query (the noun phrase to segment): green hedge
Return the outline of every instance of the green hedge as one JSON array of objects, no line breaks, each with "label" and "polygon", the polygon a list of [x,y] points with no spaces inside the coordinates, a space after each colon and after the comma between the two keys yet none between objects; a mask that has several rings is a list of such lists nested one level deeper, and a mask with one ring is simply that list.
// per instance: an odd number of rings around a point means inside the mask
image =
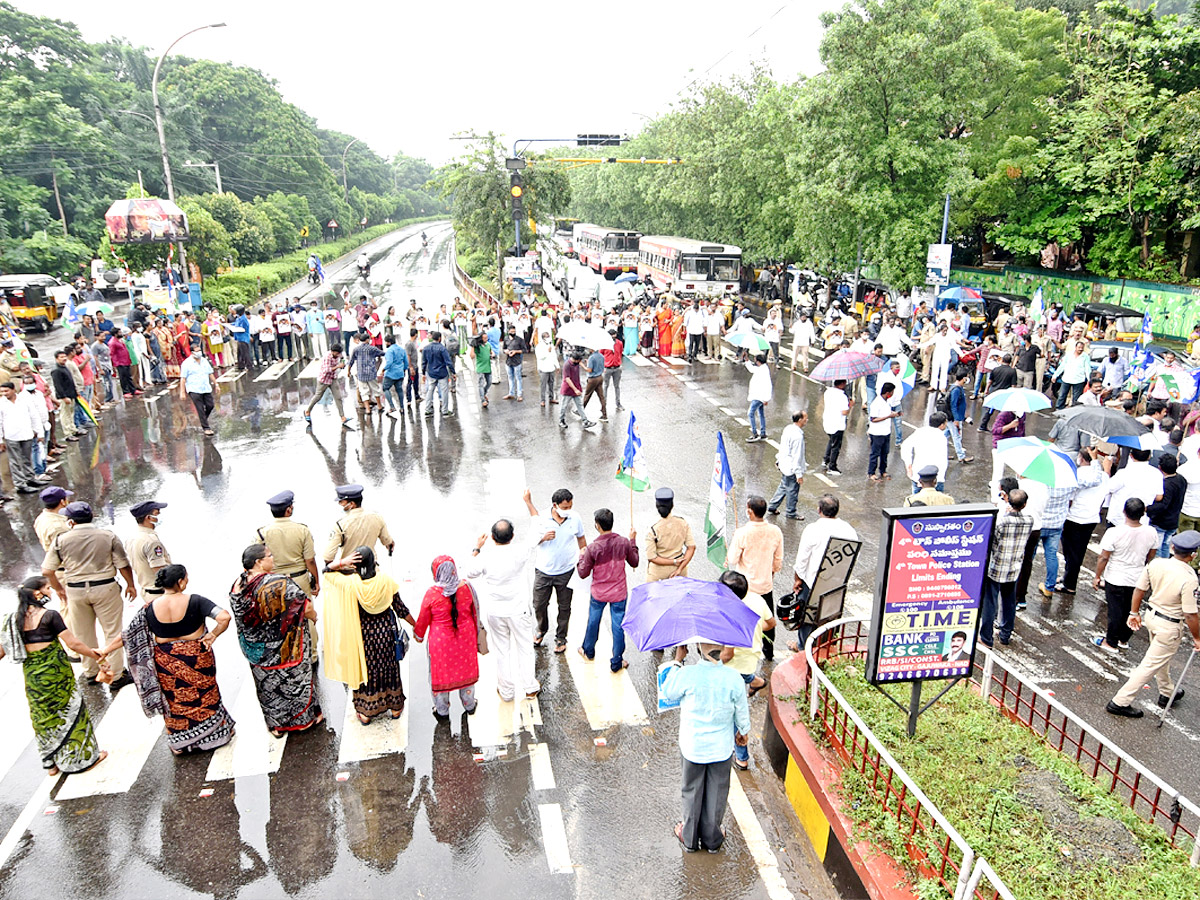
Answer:
[{"label": "green hedge", "polygon": [[400,222],[377,225],[359,233],[290,253],[278,259],[239,268],[228,274],[211,277],[205,280],[202,291],[204,302],[226,312],[231,305],[256,303],[262,297],[274,294],[305,278],[308,274],[307,261],[309,255],[315,251],[326,265],[383,235],[403,227],[420,222],[435,221],[444,217],[433,216],[404,220]]}]

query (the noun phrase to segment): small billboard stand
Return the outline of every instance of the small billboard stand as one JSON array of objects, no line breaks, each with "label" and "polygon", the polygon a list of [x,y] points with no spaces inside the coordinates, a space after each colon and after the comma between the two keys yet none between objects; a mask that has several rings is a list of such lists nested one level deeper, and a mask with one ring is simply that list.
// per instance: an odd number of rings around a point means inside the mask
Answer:
[{"label": "small billboard stand", "polygon": [[[907,734],[915,735],[918,718],[959,682],[971,674],[979,630],[979,612],[991,536],[998,510],[989,504],[960,504],[921,508],[885,508],[870,634],[865,670],[866,678],[908,716]],[[907,705],[895,699],[883,685],[906,682],[912,684]],[[924,681],[949,681],[933,699],[921,705]]]}]

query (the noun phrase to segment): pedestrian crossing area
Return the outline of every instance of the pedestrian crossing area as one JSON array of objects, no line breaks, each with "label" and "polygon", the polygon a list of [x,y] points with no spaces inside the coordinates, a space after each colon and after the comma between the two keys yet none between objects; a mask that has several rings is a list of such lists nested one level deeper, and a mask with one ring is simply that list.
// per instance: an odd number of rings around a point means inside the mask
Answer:
[{"label": "pedestrian crossing area", "polygon": [[277,381],[293,367],[297,364],[295,360],[283,360],[272,364],[254,379],[255,382],[272,382]]}]

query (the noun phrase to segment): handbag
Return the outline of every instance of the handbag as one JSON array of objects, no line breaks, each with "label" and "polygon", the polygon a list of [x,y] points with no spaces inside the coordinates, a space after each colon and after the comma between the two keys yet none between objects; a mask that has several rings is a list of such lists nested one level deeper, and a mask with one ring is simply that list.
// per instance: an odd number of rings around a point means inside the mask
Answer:
[{"label": "handbag", "polygon": [[402,661],[405,657],[408,651],[410,640],[409,636],[402,623],[397,620],[397,636],[395,644],[395,656],[398,661]]},{"label": "handbag", "polygon": [[473,605],[476,624],[476,630],[477,650],[480,655],[487,655],[489,651],[486,628],[485,630],[480,612],[477,594],[473,586],[468,581],[467,585],[470,591]]}]

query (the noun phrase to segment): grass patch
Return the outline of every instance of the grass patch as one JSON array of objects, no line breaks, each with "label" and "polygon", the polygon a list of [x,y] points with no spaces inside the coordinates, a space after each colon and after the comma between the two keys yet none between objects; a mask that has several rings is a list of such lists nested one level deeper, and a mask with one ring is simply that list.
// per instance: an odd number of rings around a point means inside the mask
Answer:
[{"label": "grass patch", "polygon": [[[829,663],[824,671],[901,765],[978,854],[987,859],[1016,897],[1040,900],[1192,900],[1200,896],[1200,870],[1188,866],[1187,848],[1172,848],[1161,828],[1142,819],[1081,772],[1068,758],[1059,755],[964,686],[953,689],[920,718],[916,739],[907,738],[905,716],[864,679],[860,661]],[[945,891],[935,882],[919,878],[896,821],[878,806],[866,777],[843,769],[839,788],[861,833],[914,873],[921,898],[945,897]],[[920,847],[932,860],[940,858],[934,847]],[[806,712],[803,698],[797,703],[802,715]]]}]

